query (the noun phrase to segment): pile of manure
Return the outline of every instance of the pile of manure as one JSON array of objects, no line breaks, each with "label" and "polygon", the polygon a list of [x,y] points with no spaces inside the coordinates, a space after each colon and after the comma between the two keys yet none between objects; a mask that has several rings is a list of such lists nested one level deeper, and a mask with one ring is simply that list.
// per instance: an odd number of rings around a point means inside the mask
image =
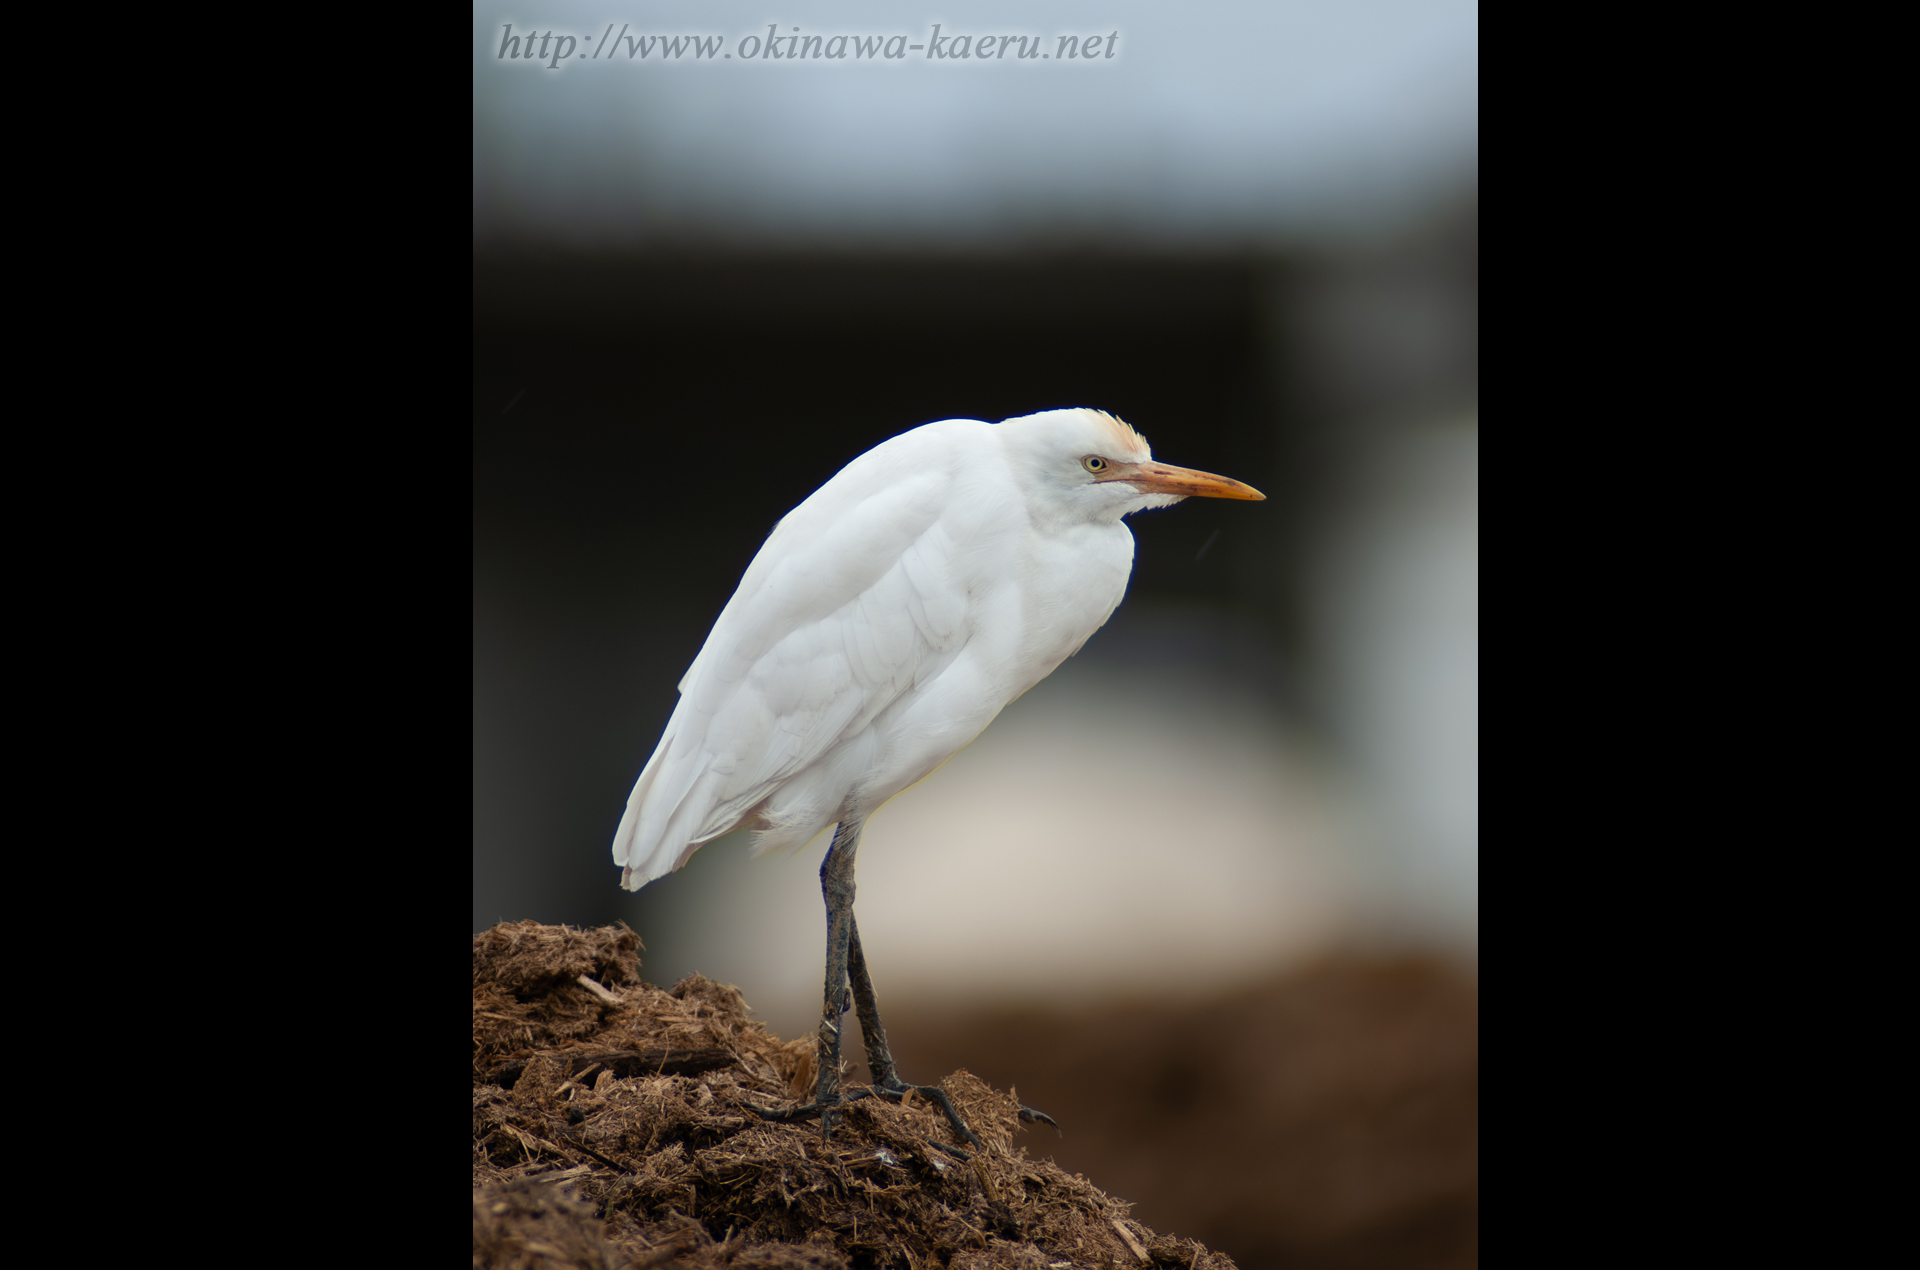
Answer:
[{"label": "pile of manure", "polygon": [[782,1042],[752,1020],[738,990],[693,975],[666,991],[640,980],[640,938],[624,925],[586,930],[523,921],[495,926],[473,940],[473,1257],[475,1267],[567,1266],[643,1270],[1014,1270],[1236,1270],[1232,1260],[1193,1241],[1157,1234],[1128,1218],[1128,1205],[1017,1145],[1019,1100],[960,1070],[940,1083],[981,1140],[978,1148],[962,1143],[939,1110],[913,1094],[899,1105],[872,1098],[848,1104],[831,1143],[822,1143],[819,1123],[767,1123],[749,1109],[804,1103],[813,1089],[814,1041]]}]

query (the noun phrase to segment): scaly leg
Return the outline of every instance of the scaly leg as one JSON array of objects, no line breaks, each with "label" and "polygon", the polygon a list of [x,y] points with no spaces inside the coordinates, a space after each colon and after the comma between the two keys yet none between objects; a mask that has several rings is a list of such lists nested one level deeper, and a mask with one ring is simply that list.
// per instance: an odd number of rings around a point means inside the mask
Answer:
[{"label": "scaly leg", "polygon": [[827,910],[827,952],[823,1012],[818,1031],[816,1092],[813,1103],[781,1112],[757,1107],[751,1108],[766,1120],[789,1122],[821,1117],[823,1140],[828,1140],[839,1119],[839,1107],[843,1100],[839,1088],[839,1068],[842,1039],[840,1022],[848,1007],[848,960],[853,928],[854,875],[856,852],[864,821],[851,818],[840,823],[821,867],[822,890]]},{"label": "scaly leg", "polygon": [[[853,911],[855,858],[864,821],[851,819],[840,824],[820,870],[828,920],[827,961],[822,1017],[818,1033],[815,1101],[800,1107],[776,1111],[755,1106],[750,1108],[765,1119],[782,1123],[821,1118],[823,1141],[830,1139],[843,1103],[874,1095],[896,1101],[913,1089],[938,1105],[958,1135],[977,1148],[981,1143],[939,1086],[910,1085],[899,1078],[878,1013],[876,995],[860,943]],[[839,1068],[843,1037],[841,1022],[848,1009],[849,988],[857,1008],[874,1083],[870,1088],[842,1095],[839,1086]],[[1058,1126],[1050,1116],[1023,1106],[1019,1109],[1022,1121]]]}]

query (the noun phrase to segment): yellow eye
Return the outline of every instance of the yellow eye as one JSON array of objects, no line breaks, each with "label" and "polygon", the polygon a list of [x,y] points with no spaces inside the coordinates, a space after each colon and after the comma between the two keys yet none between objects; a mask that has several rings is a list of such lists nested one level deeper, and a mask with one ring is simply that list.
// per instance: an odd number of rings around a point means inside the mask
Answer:
[{"label": "yellow eye", "polygon": [[1107,469],[1108,463],[1105,459],[1098,456],[1089,456],[1083,459],[1083,465],[1090,473],[1099,473]]}]

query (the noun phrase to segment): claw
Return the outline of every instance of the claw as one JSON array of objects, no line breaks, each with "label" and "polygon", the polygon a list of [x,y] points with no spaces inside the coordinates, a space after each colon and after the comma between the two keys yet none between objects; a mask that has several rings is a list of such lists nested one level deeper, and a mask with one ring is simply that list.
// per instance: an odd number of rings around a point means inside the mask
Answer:
[{"label": "claw", "polygon": [[1045,1113],[1022,1105],[1019,1109],[1019,1118],[1022,1122],[1030,1124],[1037,1123],[1044,1123],[1054,1128],[1059,1135],[1064,1139],[1064,1132],[1053,1118]]}]

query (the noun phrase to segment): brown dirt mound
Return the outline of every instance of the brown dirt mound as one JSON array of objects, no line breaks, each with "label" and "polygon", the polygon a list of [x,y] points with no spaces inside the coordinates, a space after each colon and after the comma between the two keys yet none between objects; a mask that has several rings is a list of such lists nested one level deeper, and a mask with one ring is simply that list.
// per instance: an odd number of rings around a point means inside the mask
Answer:
[{"label": "brown dirt mound", "polygon": [[639,980],[639,938],[623,925],[586,931],[519,921],[474,937],[473,1052],[474,1265],[774,1270],[1081,1270],[1158,1265],[1169,1270],[1236,1270],[1233,1261],[1190,1240],[1161,1236],[1128,1218],[1129,1205],[1015,1144],[1019,1100],[960,1070],[941,1083],[985,1145],[978,1150],[962,1146],[941,1114],[922,1100],[853,1102],[831,1144],[821,1143],[819,1125],[769,1125],[748,1108],[802,1102],[812,1083],[814,1041],[781,1042],[751,1019],[738,991],[694,975],[667,992]]}]

